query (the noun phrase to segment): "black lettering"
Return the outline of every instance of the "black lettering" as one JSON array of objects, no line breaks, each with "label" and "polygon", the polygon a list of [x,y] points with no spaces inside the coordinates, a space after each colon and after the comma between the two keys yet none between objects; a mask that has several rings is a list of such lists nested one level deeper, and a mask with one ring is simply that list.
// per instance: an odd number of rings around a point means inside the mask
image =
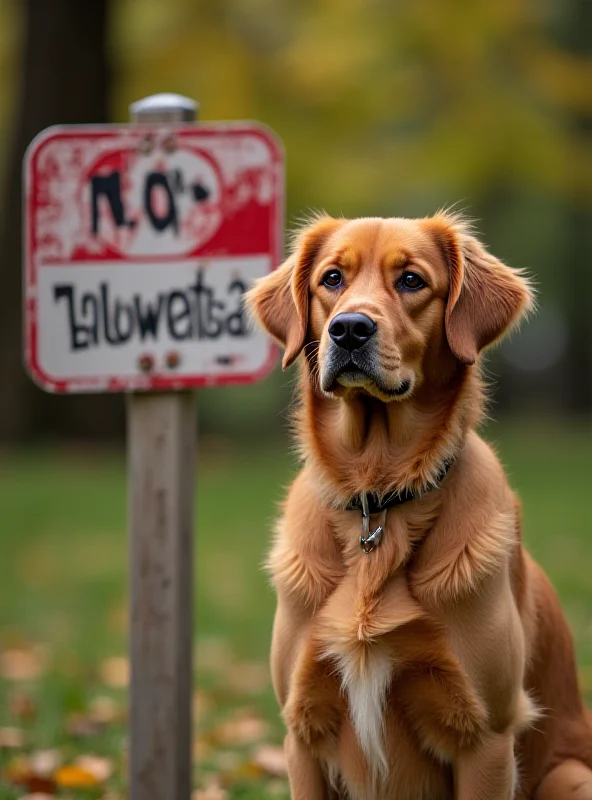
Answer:
[{"label": "black lettering", "polygon": [[206,334],[203,323],[205,316],[202,306],[202,298],[204,291],[202,270],[198,268],[195,283],[188,288],[195,293],[195,312],[194,329],[197,333],[199,339],[203,338]]},{"label": "black lettering", "polygon": [[[159,172],[152,172],[147,175],[146,179],[144,195],[144,205],[147,214],[153,227],[158,231],[164,231],[170,224],[177,234],[178,228],[175,201],[166,175]],[[168,209],[164,216],[158,216],[155,212],[153,206],[153,190],[158,187],[162,187],[168,199]]]},{"label": "black lettering", "polygon": [[239,295],[238,300],[238,307],[236,311],[228,315],[226,323],[228,333],[232,336],[245,336],[247,333],[247,328],[245,316],[245,310],[243,300],[243,294],[247,291],[247,287],[240,279],[235,279],[230,285],[228,289],[229,293],[238,291]]},{"label": "black lettering", "polygon": [[85,326],[76,321],[75,307],[74,286],[70,284],[68,285],[58,285],[54,286],[54,298],[56,302],[62,298],[66,298],[68,313],[68,320],[70,336],[70,346],[72,350],[86,349],[89,345],[89,329]]},{"label": "black lettering", "polygon": [[209,338],[218,338],[223,332],[224,323],[222,318],[216,317],[214,313],[217,310],[223,313],[225,309],[225,303],[218,301],[214,298],[214,292],[210,289],[205,289],[208,296],[206,331],[206,336]]},{"label": "black lettering", "polygon": [[126,222],[125,213],[121,192],[121,177],[119,171],[114,171],[109,175],[96,175],[91,177],[92,219],[92,233],[97,236],[99,229],[99,199],[102,194],[107,199],[114,220],[117,227],[122,227],[131,223]]},{"label": "black lettering", "polygon": [[[114,324],[118,343],[123,343],[129,340],[133,335],[135,327],[135,322],[134,311],[131,305],[123,302],[117,298],[115,303],[114,320]],[[122,328],[122,318],[127,320],[124,328]]]},{"label": "black lettering", "polygon": [[91,321],[87,329],[88,331],[88,345],[98,345],[99,341],[99,301],[95,294],[91,293],[86,293],[82,296],[81,303],[82,313],[85,318],[90,310],[91,312]]},{"label": "black lettering", "polygon": [[[99,287],[101,298],[104,334],[108,343],[116,346],[122,343],[117,331],[114,319],[111,318],[109,302],[109,287],[107,283],[102,282]],[[113,326],[113,330],[111,330],[112,324]]]},{"label": "black lettering", "polygon": [[159,294],[157,295],[155,304],[145,301],[144,307],[142,304],[142,299],[140,295],[136,294],[133,298],[133,302],[141,339],[143,341],[150,335],[153,339],[157,339],[163,305],[165,300],[165,295]]},{"label": "black lettering", "polygon": [[[168,327],[170,335],[177,340],[183,340],[192,338],[191,310],[191,306],[186,294],[180,291],[172,291],[168,297]],[[175,311],[175,303],[178,307]]]}]

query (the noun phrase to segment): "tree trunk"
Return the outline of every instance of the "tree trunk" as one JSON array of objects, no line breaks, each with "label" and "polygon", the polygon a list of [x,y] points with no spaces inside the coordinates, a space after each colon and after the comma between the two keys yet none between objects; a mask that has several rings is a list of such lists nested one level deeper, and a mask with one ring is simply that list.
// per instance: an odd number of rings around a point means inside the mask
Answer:
[{"label": "tree trunk", "polygon": [[25,0],[25,36],[21,70],[22,84],[12,140],[0,231],[2,290],[0,294],[0,364],[2,368],[3,389],[0,393],[0,441],[16,441],[42,435],[102,437],[114,435],[123,430],[124,410],[121,396],[51,396],[38,390],[25,375],[22,365],[22,315],[21,311],[22,237],[22,162],[25,149],[38,132],[52,124],[105,122],[109,116],[107,108],[110,80],[106,43],[108,0]]}]

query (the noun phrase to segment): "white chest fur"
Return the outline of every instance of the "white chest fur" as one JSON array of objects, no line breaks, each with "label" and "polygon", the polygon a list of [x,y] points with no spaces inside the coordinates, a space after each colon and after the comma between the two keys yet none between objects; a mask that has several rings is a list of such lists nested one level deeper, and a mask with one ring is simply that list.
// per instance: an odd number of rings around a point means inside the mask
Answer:
[{"label": "white chest fur", "polygon": [[333,650],[327,654],[335,659],[341,674],[342,688],[348,699],[350,717],[361,748],[375,777],[387,775],[389,767],[385,746],[384,725],[384,706],[386,695],[392,675],[392,667],[388,653],[377,645],[361,644],[360,648],[364,649],[363,653],[358,649],[340,652]]}]

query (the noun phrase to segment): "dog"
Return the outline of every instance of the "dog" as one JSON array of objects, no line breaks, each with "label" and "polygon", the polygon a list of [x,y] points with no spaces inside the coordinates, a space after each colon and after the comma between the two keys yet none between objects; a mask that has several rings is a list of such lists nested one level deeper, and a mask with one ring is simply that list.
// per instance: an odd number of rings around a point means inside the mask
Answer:
[{"label": "dog", "polygon": [[347,220],[318,215],[300,231],[286,262],[251,288],[246,298],[257,320],[284,349],[283,368],[298,362],[299,378],[294,427],[303,466],[288,492],[267,564],[278,596],[271,651],[272,680],[287,729],[285,749],[292,800],[592,800],[592,721],[578,690],[573,640],[551,585],[521,543],[520,506],[493,451],[475,432],[484,410],[485,388],[480,366],[482,352],[502,338],[530,309],[534,300],[527,276],[491,256],[462,217],[444,211],[426,219],[370,218]]}]

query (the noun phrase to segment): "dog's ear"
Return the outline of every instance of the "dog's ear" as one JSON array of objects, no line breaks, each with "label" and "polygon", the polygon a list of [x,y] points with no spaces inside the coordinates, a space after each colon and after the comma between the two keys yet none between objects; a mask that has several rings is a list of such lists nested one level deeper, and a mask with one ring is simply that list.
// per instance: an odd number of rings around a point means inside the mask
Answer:
[{"label": "dog's ear", "polygon": [[445,328],[448,344],[455,357],[464,364],[470,365],[475,363],[480,351],[501,339],[533,306],[533,289],[521,270],[512,269],[490,254],[471,232],[467,224],[455,215],[442,213],[427,221],[428,228],[436,238],[444,254],[449,270],[449,290],[445,316]]},{"label": "dog's ear", "polygon": [[296,237],[291,255],[280,267],[269,275],[259,280],[251,290],[246,293],[246,301],[263,328],[286,349],[281,365],[284,370],[291,365],[300,353],[305,343],[308,326],[309,284],[310,271],[322,245],[327,239],[344,222],[327,216],[320,216],[305,227]]}]

